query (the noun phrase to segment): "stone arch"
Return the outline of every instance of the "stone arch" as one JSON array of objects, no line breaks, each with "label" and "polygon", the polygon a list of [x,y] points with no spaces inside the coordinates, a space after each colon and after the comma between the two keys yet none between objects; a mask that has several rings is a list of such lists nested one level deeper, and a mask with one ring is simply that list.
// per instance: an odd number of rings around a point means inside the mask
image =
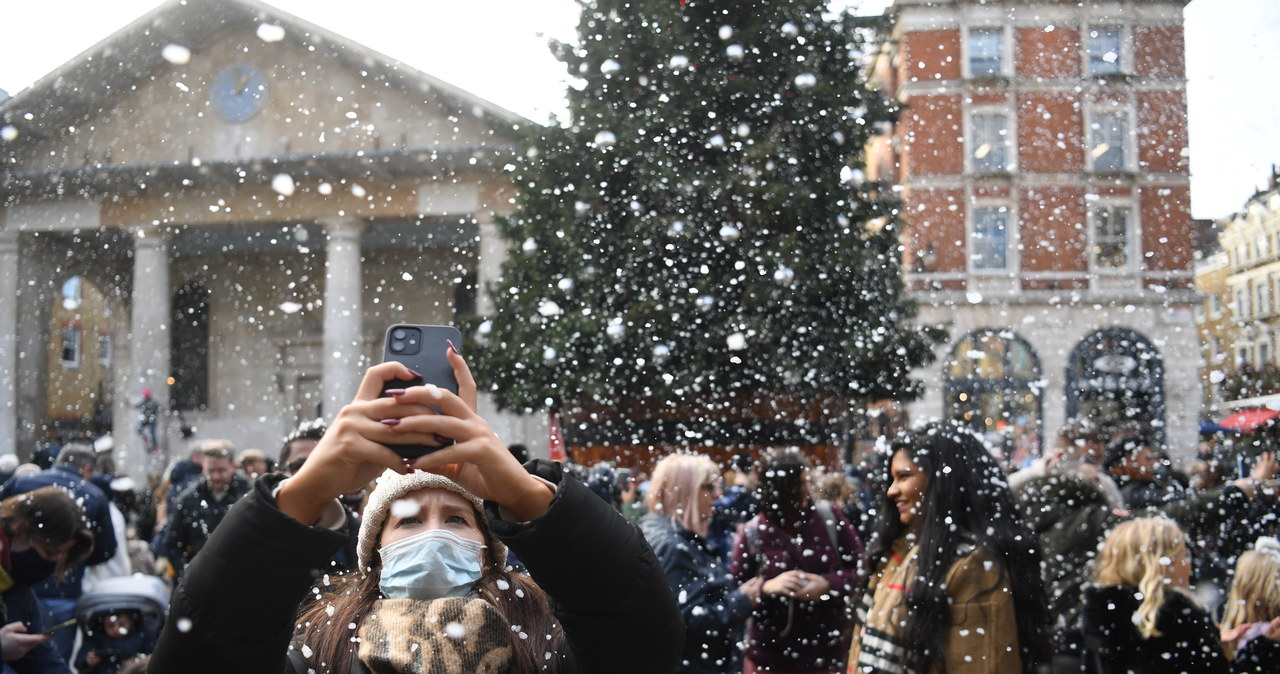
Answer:
[{"label": "stone arch", "polygon": [[1007,329],[982,328],[971,332],[956,341],[943,366],[944,394],[944,417],[962,422],[984,435],[989,443],[1003,452],[1003,459],[1009,467],[1016,467],[1029,457],[1039,454],[1043,429],[1042,372],[1040,359],[1027,340]]},{"label": "stone arch", "polygon": [[1074,349],[1067,364],[1066,413],[1068,418],[1089,417],[1105,428],[1130,420],[1149,425],[1153,429],[1157,442],[1164,443],[1166,438],[1165,417],[1164,362],[1158,349],[1149,339],[1135,331],[1122,328],[1108,328],[1093,332],[1080,341]]}]

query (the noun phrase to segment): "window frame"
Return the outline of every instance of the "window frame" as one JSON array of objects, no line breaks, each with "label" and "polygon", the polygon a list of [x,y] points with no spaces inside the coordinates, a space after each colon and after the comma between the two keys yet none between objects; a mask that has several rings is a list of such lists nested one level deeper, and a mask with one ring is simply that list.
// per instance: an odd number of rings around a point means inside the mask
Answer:
[{"label": "window frame", "polygon": [[[966,227],[966,266],[970,274],[981,275],[1007,276],[1018,268],[1017,249],[1017,213],[1012,203],[1004,200],[983,200],[975,203],[968,209]],[[977,265],[975,255],[980,211],[992,211],[999,212],[1002,208],[1005,215],[1004,230],[1004,267],[981,267]]]},{"label": "window frame", "polygon": [[[1005,78],[1009,76],[1011,65],[1011,42],[1010,31],[1007,26],[999,24],[979,24],[965,27],[962,37],[962,65],[965,78],[974,79]],[[999,32],[999,48],[997,68],[994,72],[975,73],[973,67],[974,51],[972,47],[974,32]]]},{"label": "window frame", "polygon": [[[1085,145],[1086,165],[1091,173],[1111,174],[1135,172],[1136,162],[1136,143],[1133,110],[1127,106],[1111,105],[1091,106],[1086,121],[1086,141]],[[1094,128],[1102,117],[1115,117],[1123,120],[1125,126],[1120,146],[1121,158],[1119,167],[1099,167],[1099,160],[1102,155],[1095,154],[1095,149],[1100,145],[1097,143],[1099,130]]]},{"label": "window frame", "polygon": [[[1139,270],[1142,251],[1140,246],[1141,232],[1137,205],[1132,198],[1105,197],[1088,203],[1086,213],[1088,229],[1088,265],[1090,273],[1105,274],[1127,274]],[[1125,242],[1124,241],[1125,263],[1121,266],[1102,266],[1098,264],[1097,249],[1099,245],[1099,212],[1104,210],[1113,212],[1122,208],[1127,212]]]},{"label": "window frame", "polygon": [[[66,369],[79,369],[83,361],[83,327],[77,322],[65,322],[61,327],[59,339],[59,364]],[[65,357],[68,351],[68,334],[74,334],[72,349],[73,358],[69,359]]]},{"label": "window frame", "polygon": [[[1122,23],[1101,21],[1096,23],[1091,22],[1086,24],[1082,32],[1082,72],[1089,78],[1103,78],[1124,76],[1132,73],[1131,35],[1130,25]],[[1099,30],[1113,30],[1117,30],[1117,60],[1114,72],[1106,72],[1100,73],[1093,70],[1094,57],[1095,53],[1092,40],[1092,32]]]},{"label": "window frame", "polygon": [[[1016,171],[1016,116],[1008,105],[982,105],[969,108],[964,118],[965,128],[965,155],[966,169],[971,175],[1007,175]],[[1004,157],[1003,165],[999,168],[989,169],[977,167],[979,159],[974,156],[978,147],[978,130],[979,126],[976,122],[979,116],[995,117],[1000,115],[1004,120],[1002,146]]]}]

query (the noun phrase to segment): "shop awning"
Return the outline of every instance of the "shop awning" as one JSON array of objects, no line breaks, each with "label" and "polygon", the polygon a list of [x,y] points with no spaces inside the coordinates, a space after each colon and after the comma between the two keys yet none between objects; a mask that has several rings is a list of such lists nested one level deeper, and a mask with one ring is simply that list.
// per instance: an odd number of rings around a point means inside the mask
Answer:
[{"label": "shop awning", "polygon": [[1267,408],[1242,408],[1218,423],[1222,426],[1238,432],[1251,432],[1268,423],[1280,416],[1280,411]]}]

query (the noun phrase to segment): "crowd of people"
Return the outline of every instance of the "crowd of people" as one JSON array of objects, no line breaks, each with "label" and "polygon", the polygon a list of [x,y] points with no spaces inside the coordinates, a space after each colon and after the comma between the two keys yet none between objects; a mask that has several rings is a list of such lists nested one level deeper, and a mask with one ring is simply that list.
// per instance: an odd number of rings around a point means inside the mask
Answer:
[{"label": "crowd of people", "polygon": [[[1280,672],[1280,544],[1277,540],[1277,462],[1269,452],[1248,453],[1243,476],[1235,456],[1207,451],[1191,477],[1173,471],[1151,429],[1129,424],[1103,429],[1085,420],[1069,421],[1044,455],[1011,474],[979,436],[954,423],[936,422],[886,439],[848,474],[817,464],[798,447],[734,455],[724,466],[694,451],[669,454],[651,466],[592,466],[526,460],[522,446],[504,446],[476,410],[476,386],[463,358],[450,350],[459,393],[428,386],[382,391],[385,381],[410,378],[400,363],[370,368],[355,398],[332,421],[304,423],[283,440],[278,455],[204,439],[146,490],[128,489],[91,445],[67,444],[48,467],[0,463],[11,475],[0,484],[0,644],[7,672],[487,672],[778,674],[1041,672]],[[434,451],[405,460],[387,447],[420,444]]]}]

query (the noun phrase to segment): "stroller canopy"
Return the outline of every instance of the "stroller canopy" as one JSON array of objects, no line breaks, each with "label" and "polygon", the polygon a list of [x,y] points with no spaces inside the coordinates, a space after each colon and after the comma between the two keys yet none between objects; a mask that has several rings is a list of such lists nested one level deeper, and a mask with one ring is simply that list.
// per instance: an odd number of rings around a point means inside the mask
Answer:
[{"label": "stroller canopy", "polygon": [[86,624],[94,617],[122,611],[138,611],[144,619],[149,618],[162,621],[168,604],[168,589],[164,581],[157,577],[139,573],[133,575],[108,579],[97,583],[92,590],[84,594],[76,603],[75,615],[82,624]]}]

